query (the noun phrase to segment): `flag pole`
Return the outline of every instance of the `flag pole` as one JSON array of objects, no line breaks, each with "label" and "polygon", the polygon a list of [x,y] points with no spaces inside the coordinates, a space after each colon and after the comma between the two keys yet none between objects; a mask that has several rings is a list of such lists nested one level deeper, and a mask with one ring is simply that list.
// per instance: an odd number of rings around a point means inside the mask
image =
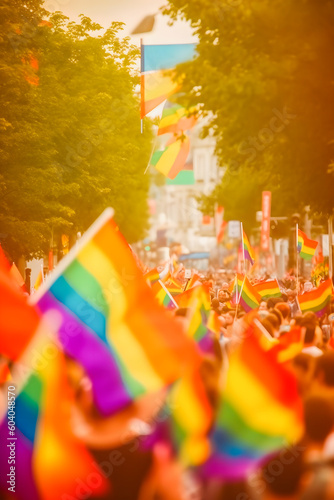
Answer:
[{"label": "flag pole", "polygon": [[244,273],[246,276],[246,271],[245,256],[244,245],[243,230],[243,226],[242,222],[240,222],[241,234],[242,247],[243,263],[244,269]]},{"label": "flag pole", "polygon": [[297,296],[299,292],[299,274],[298,257],[298,223],[296,223],[296,286]]},{"label": "flag pole", "polygon": [[[240,294],[237,293],[238,297],[238,299],[236,309],[234,321],[236,320],[237,316],[238,309],[242,293],[246,277],[246,273],[244,276],[244,277],[240,292]],[[238,276],[236,276],[237,284],[236,288],[237,288],[238,291]]]},{"label": "flag pole", "polygon": [[141,116],[141,121],[140,119],[141,125],[141,134],[143,134],[143,120],[142,115],[143,111],[144,97],[143,80],[142,75],[144,66],[144,62],[143,43],[143,38],[141,38],[140,41],[140,48],[141,56],[140,60],[141,70],[140,75],[141,73],[141,88],[140,86],[141,92],[141,110],[140,108]]}]

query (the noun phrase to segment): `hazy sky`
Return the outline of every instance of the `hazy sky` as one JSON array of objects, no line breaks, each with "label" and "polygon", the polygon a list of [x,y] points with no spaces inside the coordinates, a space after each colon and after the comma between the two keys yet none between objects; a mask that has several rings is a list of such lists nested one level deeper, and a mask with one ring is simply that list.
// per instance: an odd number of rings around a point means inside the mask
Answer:
[{"label": "hazy sky", "polygon": [[[107,27],[112,21],[121,21],[127,24],[123,32],[128,35],[141,20],[148,14],[155,14],[166,2],[159,0],[45,0],[45,8],[50,11],[59,10],[72,19],[77,19],[78,15],[82,13],[86,15],[96,22],[100,23],[103,27]],[[167,26],[168,18],[159,14],[156,18],[154,30],[152,33],[142,35],[144,43],[185,43],[193,41],[190,28],[186,23],[179,22],[173,27]],[[140,37],[136,36],[132,38],[134,43],[139,43]]]}]

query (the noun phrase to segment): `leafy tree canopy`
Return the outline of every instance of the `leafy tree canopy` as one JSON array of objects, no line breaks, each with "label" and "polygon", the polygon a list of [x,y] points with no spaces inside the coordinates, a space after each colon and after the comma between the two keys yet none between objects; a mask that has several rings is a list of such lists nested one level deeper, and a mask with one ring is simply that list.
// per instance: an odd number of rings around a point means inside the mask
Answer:
[{"label": "leafy tree canopy", "polygon": [[115,208],[117,222],[129,241],[136,241],[144,235],[148,217],[147,200],[149,177],[143,175],[149,158],[151,145],[151,128],[148,122],[144,134],[140,134],[139,104],[135,89],[139,81],[136,71],[137,67],[138,49],[130,44],[128,39],[119,39],[122,23],[114,23],[106,30],[83,15],[79,23],[71,22],[60,11],[48,17],[39,0],[23,2],[5,0],[0,9],[1,36],[0,41],[1,73],[0,128],[0,236],[3,246],[14,259],[23,254],[27,257],[40,255],[47,250],[52,232],[55,238],[62,233],[73,234],[84,231],[108,205]]},{"label": "leafy tree canopy", "polygon": [[334,68],[331,63],[334,40],[334,1],[305,0],[298,2],[290,0],[170,0],[165,12],[175,19],[178,15],[189,20],[199,38],[198,57],[195,61],[182,65],[179,72],[186,74],[183,85],[186,91],[186,105],[200,104],[203,113],[211,117],[208,128],[212,127],[217,140],[217,153],[221,166],[228,167],[221,183],[211,196],[202,198],[202,207],[209,208],[216,200],[225,206],[229,218],[243,219],[250,225],[255,222],[255,210],[261,210],[261,191],[265,189],[273,191],[273,215],[288,215],[310,204],[313,212],[329,214],[333,211],[333,158],[334,120],[332,111],[334,104]]}]

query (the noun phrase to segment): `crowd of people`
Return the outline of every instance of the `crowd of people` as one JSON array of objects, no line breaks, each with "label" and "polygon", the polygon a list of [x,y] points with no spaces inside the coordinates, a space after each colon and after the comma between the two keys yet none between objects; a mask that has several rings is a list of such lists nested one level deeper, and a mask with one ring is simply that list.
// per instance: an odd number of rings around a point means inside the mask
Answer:
[{"label": "crowd of people", "polygon": [[[301,277],[298,281],[293,274],[287,274],[279,283],[282,296],[261,301],[257,312],[262,325],[273,341],[281,339],[293,328],[299,327],[302,334],[302,344],[286,365],[294,374],[297,380],[299,394],[303,402],[305,431],[301,440],[271,459],[242,482],[205,484],[199,497],[210,500],[226,499],[247,500],[298,500],[326,500],[334,498],[334,315],[334,296],[324,315],[319,317],[312,311],[301,313],[296,295],[302,295],[316,289],[315,285],[308,279]],[[220,346],[227,355],[225,363],[241,341],[237,326],[247,314],[240,305],[233,304],[232,289],[235,272],[221,270],[208,273],[200,276],[200,281],[210,288],[211,306],[218,316],[220,324]],[[250,277],[252,285],[266,281],[270,275]],[[184,270],[180,269],[178,279],[185,285]]]}]

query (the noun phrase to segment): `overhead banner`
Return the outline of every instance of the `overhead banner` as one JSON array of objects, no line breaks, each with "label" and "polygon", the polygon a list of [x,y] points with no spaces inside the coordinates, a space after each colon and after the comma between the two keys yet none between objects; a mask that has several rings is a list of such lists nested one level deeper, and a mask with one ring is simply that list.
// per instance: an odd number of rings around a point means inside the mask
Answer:
[{"label": "overhead banner", "polygon": [[262,194],[262,214],[261,237],[261,249],[264,251],[269,251],[270,246],[270,228],[271,206],[271,191],[263,191]]}]

